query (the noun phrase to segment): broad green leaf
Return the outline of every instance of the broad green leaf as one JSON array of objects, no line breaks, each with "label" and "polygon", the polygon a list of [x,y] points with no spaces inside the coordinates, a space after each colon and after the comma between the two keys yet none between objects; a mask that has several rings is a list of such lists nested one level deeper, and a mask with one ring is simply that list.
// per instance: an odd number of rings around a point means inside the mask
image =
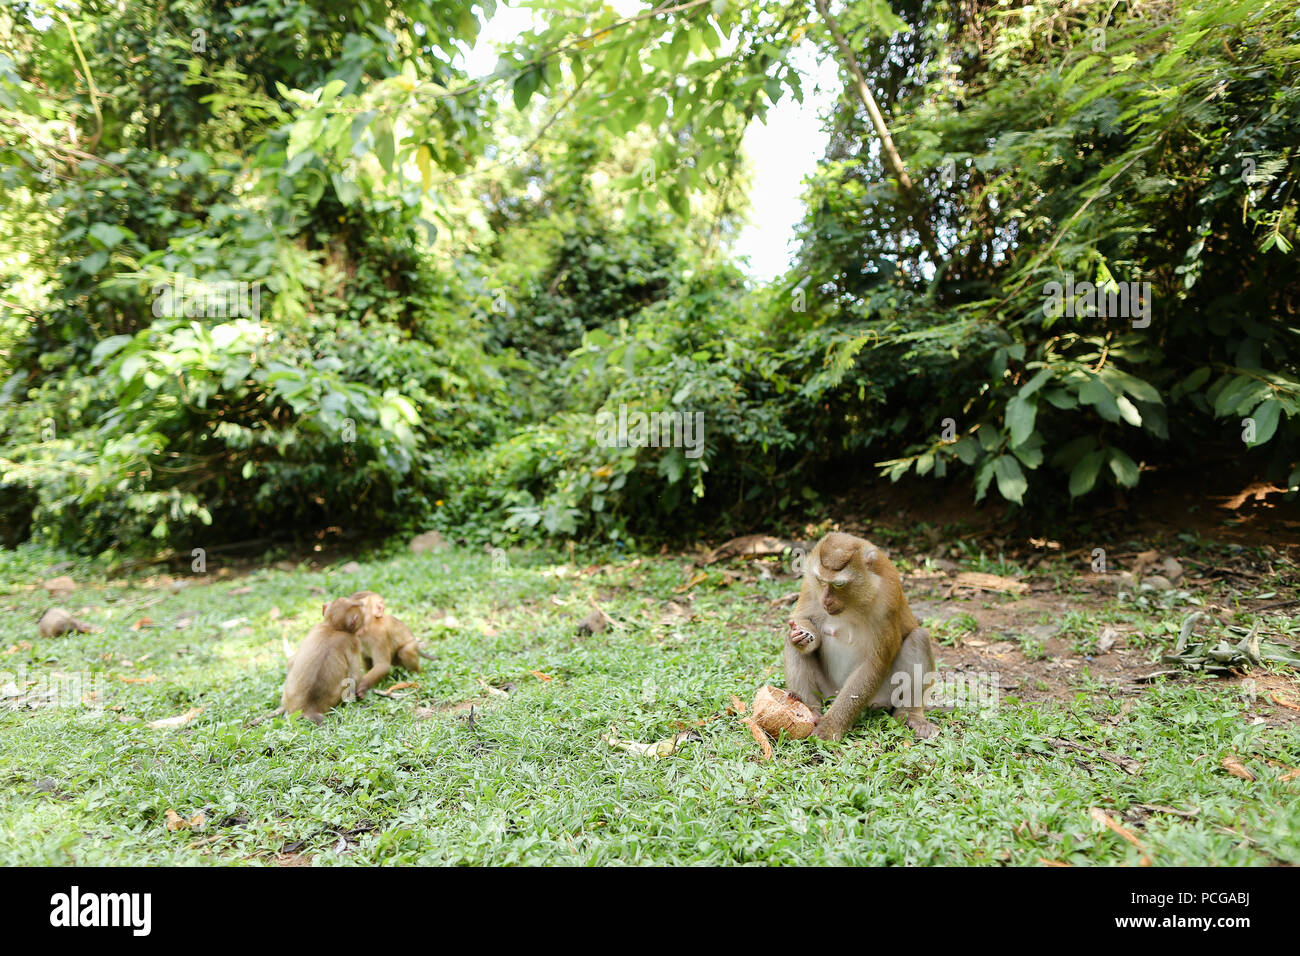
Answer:
[{"label": "broad green leaf", "polygon": [[1282,406],[1280,402],[1274,399],[1267,399],[1256,407],[1251,415],[1255,423],[1255,439],[1251,447],[1261,445],[1269,441],[1273,436],[1279,423]]},{"label": "broad green leaf", "polygon": [[1085,455],[1072,470],[1069,481],[1069,489],[1072,497],[1078,497],[1089,492],[1094,486],[1098,474],[1107,454],[1101,450],[1096,450]]},{"label": "broad green leaf", "polygon": [[1014,456],[1004,455],[995,460],[994,467],[999,492],[1003,498],[1018,504],[1022,502],[1023,496],[1028,487],[1028,483],[1018,462]]},{"label": "broad green leaf", "polygon": [[1120,449],[1112,447],[1108,451],[1108,462],[1111,470],[1119,484],[1124,487],[1132,487],[1137,485],[1139,478],[1139,468],[1128,455]]},{"label": "broad green leaf", "polygon": [[1037,408],[1036,402],[1027,400],[1021,395],[1017,395],[1007,402],[1005,414],[1005,421],[1010,437],[1010,443],[1012,447],[1020,445],[1026,441],[1034,432]]}]

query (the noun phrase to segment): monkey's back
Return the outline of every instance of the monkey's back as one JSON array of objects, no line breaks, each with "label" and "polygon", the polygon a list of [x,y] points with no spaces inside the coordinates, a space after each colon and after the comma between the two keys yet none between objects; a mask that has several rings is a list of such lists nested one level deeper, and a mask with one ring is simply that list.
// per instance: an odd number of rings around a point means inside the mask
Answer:
[{"label": "monkey's back", "polygon": [[322,714],[342,701],[346,681],[350,678],[355,682],[360,672],[360,646],[356,634],[331,628],[325,624],[317,624],[308,634],[290,666],[282,694],[281,705],[286,713],[300,712]]},{"label": "monkey's back", "polygon": [[[414,634],[407,625],[391,615],[385,615],[382,619],[358,632],[361,644],[361,650],[366,666],[372,666],[377,660],[384,660],[390,663],[398,663],[398,651],[406,645],[415,642]],[[418,658],[414,669],[418,669]]]}]

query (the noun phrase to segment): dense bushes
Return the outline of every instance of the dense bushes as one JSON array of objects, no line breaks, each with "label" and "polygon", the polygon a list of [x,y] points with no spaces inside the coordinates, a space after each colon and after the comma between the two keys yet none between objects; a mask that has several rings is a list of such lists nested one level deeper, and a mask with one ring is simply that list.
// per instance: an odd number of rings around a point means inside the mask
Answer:
[{"label": "dense bushes", "polygon": [[[75,18],[34,25],[18,7],[0,15],[14,52],[0,55],[0,174],[12,197],[0,214],[0,356],[5,430],[0,462],[0,530],[12,538],[30,531],[97,549],[313,531],[332,524],[373,531],[437,526],[478,540],[530,534],[636,536],[799,505],[825,488],[825,476],[866,472],[971,481],[976,497],[1048,503],[1139,483],[1143,468],[1229,447],[1295,487],[1298,385],[1295,156],[1300,137],[1300,21],[1274,1],[973,6],[973,18],[934,0],[895,2],[900,32],[884,37],[881,4],[854,0],[842,11],[917,187],[906,197],[891,180],[864,112],[841,102],[828,154],[809,185],[800,260],[783,280],[755,287],[716,253],[737,226],[736,131],[798,85],[784,58],[799,41],[835,50],[817,20],[794,27],[797,8],[759,2],[611,26],[606,45],[561,42],[551,51],[515,50],[498,78],[513,83],[513,109],[450,67],[454,42],[477,31],[473,8],[401,3],[383,24],[289,0],[259,0],[239,7],[178,0],[121,17],[88,6]],[[703,451],[602,444],[599,416],[623,411],[704,415]],[[159,309],[159,294],[190,287],[259,289],[258,315]],[[544,39],[584,21],[565,0]],[[194,49],[186,23],[209,23],[210,52]],[[266,26],[279,21],[303,26],[297,41]],[[61,138],[69,122],[83,132],[76,146]],[[719,32],[739,40],[723,55]]]}]

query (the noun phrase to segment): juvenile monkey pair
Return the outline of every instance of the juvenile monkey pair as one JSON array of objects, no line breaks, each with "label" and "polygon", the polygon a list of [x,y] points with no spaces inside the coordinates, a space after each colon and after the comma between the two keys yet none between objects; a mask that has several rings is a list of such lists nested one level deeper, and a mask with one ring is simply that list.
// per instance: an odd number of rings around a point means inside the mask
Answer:
[{"label": "juvenile monkey pair", "polygon": [[360,699],[389,673],[394,662],[417,673],[420,668],[420,656],[430,656],[421,649],[409,627],[386,612],[384,599],[373,591],[360,591],[346,598],[338,598],[323,606],[323,620],[311,629],[290,664],[277,714],[299,712],[318,725],[327,711],[345,700]]}]

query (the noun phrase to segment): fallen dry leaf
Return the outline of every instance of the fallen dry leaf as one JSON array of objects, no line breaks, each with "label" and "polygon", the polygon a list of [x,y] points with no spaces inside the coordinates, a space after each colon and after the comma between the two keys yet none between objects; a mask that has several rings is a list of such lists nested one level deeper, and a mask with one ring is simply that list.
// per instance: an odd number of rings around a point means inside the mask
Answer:
[{"label": "fallen dry leaf", "polygon": [[1223,757],[1221,761],[1221,767],[1226,770],[1232,775],[1251,782],[1255,781],[1255,776],[1249,769],[1245,767],[1235,755],[1229,754]]},{"label": "fallen dry leaf", "polygon": [[1066,862],[1047,859],[1047,858],[1040,857],[1039,862],[1044,865],[1050,867],[1070,867],[1073,865]]},{"label": "fallen dry leaf", "polygon": [[1025,582],[1015,579],[982,572],[963,572],[958,574],[952,586],[951,591],[961,588],[969,588],[1015,594],[1022,594],[1030,591],[1030,586]]},{"label": "fallen dry leaf", "polygon": [[173,717],[152,721],[145,724],[146,727],[156,729],[180,727],[186,725],[205,709],[201,706],[197,707],[192,707],[184,713]]},{"label": "fallen dry leaf", "polygon": [[232,596],[237,596],[249,594],[252,592],[251,586],[242,586],[233,588],[227,593]]},{"label": "fallen dry leaf", "polygon": [[152,626],[154,623],[150,617],[146,616],[140,619],[131,625],[130,629],[134,631],[138,631],[143,628]]},{"label": "fallen dry leaf", "polygon": [[760,759],[765,762],[771,759],[773,752],[770,741],[766,733],[756,722],[753,718],[745,718],[743,722],[749,729],[751,734],[762,749],[762,756]]},{"label": "fallen dry leaf", "polygon": [[1288,699],[1279,697],[1276,693],[1271,693],[1270,698],[1273,703],[1288,709],[1300,711],[1300,704],[1299,704]]},{"label": "fallen dry leaf", "polygon": [[1278,777],[1278,782],[1287,782],[1294,779],[1300,778],[1300,766],[1287,772]]},{"label": "fallen dry leaf", "polygon": [[119,675],[119,680],[132,684],[146,684],[151,683],[157,680],[157,676],[152,674],[145,677],[128,677]]},{"label": "fallen dry leaf", "polygon": [[537,670],[533,670],[529,672],[543,682],[551,682],[554,678],[551,676]]},{"label": "fallen dry leaf", "polygon": [[707,574],[702,571],[693,574],[686,583],[674,589],[674,593],[683,593],[691,589],[701,582],[707,580]]},{"label": "fallen dry leaf", "polygon": [[728,708],[728,712],[737,715],[743,715],[747,713],[748,708],[746,704],[737,696],[733,694]]},{"label": "fallen dry leaf", "polygon": [[166,827],[169,832],[175,832],[187,829],[202,827],[207,820],[203,811],[199,811],[188,819],[181,816],[174,810],[169,808],[166,812]]},{"label": "fallen dry leaf", "polygon": [[418,682],[406,681],[400,681],[390,686],[387,690],[390,692],[401,689],[408,688],[417,688],[420,686]]},{"label": "fallen dry leaf", "polygon": [[796,543],[765,534],[751,534],[731,539],[714,549],[703,561],[707,565],[730,557],[742,557],[749,558],[783,554],[787,550],[795,547]]}]

